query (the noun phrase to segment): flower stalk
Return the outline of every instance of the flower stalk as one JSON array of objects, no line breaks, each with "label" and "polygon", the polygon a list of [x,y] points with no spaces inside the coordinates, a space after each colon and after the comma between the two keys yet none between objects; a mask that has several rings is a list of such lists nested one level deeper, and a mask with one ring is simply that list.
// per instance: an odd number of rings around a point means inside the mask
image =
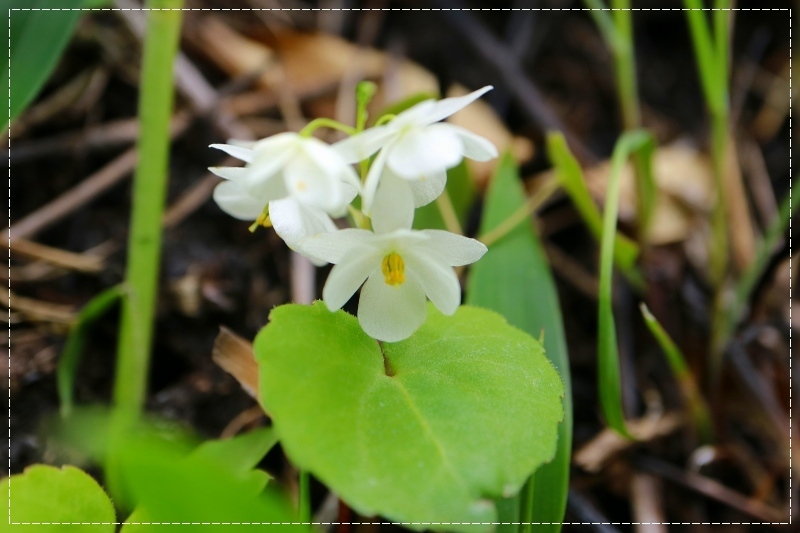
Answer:
[{"label": "flower stalk", "polygon": [[155,312],[162,237],[162,220],[166,196],[169,154],[169,123],[173,108],[173,61],[178,49],[183,0],[152,0],[146,5],[153,10],[147,12],[148,20],[144,49],[139,114],[141,133],[138,144],[139,162],[134,176],[133,199],[126,271],[126,283],[129,293],[123,304],[114,389],[114,403],[123,414],[136,418],[141,412],[145,399]]}]

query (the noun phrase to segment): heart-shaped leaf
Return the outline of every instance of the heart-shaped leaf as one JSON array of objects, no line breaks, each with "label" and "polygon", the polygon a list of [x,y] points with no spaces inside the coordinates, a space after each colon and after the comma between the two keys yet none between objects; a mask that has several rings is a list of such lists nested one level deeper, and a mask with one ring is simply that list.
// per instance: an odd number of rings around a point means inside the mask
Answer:
[{"label": "heart-shaped leaf", "polygon": [[59,468],[47,465],[33,465],[20,474],[4,479],[0,485],[0,493],[9,497],[10,513],[9,520],[4,519],[0,520],[0,531],[17,531],[15,524],[36,523],[35,530],[42,532],[54,532],[69,531],[73,532],[112,533],[115,529],[114,523],[116,519],[114,508],[109,498],[96,481],[83,471],[73,466],[66,466]]},{"label": "heart-shaped leaf", "polygon": [[551,458],[555,451],[557,426],[562,417],[561,397],[564,387],[536,339],[511,326],[497,313],[473,307],[461,307],[453,317],[444,317],[431,306],[426,324],[407,341],[380,344],[362,331],[356,318],[342,311],[331,313],[320,302],[312,306],[286,305],[272,310],[270,324],[256,337],[255,350],[260,369],[261,399],[270,413],[284,449],[297,466],[314,474],[364,516],[378,514],[413,526],[432,525],[434,529],[475,530],[466,523],[482,523],[477,529],[489,529],[497,514],[490,498],[513,494],[539,465]]}]

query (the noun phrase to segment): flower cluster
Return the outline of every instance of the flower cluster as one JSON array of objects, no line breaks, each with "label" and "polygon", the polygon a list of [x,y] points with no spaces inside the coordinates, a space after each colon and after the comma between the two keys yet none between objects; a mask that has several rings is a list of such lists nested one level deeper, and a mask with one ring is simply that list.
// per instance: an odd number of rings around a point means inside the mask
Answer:
[{"label": "flower cluster", "polygon": [[[424,101],[394,116],[381,117],[376,125],[331,146],[311,136],[310,130],[299,133],[282,133],[254,143],[236,143],[212,145],[245,162],[245,167],[219,167],[210,169],[225,180],[216,187],[213,197],[223,211],[241,220],[255,221],[252,227],[271,225],[288,246],[318,265],[334,264],[323,290],[323,300],[331,311],[339,310],[362,285],[357,319],[366,333],[380,341],[395,342],[411,336],[425,321],[427,298],[445,315],[453,315],[460,302],[460,285],[453,267],[475,263],[486,251],[486,247],[476,240],[441,230],[411,230],[415,208],[433,202],[444,190],[448,171],[465,157],[483,162],[497,156],[497,150],[489,141],[455,125],[439,122],[471,103],[492,88],[487,86],[466,96]],[[338,229],[332,218],[342,218],[349,210],[359,228]],[[350,205],[358,194],[361,198],[361,213]],[[362,181],[353,167],[356,163],[366,170]]]}]

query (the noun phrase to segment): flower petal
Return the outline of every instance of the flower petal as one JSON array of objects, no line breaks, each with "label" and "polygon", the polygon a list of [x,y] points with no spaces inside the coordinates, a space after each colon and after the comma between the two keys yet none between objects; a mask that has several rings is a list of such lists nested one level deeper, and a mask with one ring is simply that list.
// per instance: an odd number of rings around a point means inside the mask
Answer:
[{"label": "flower petal", "polygon": [[347,163],[358,163],[368,158],[389,142],[396,133],[393,128],[386,126],[378,126],[366,130],[336,143],[331,146]]},{"label": "flower petal", "polygon": [[227,140],[226,144],[243,148],[250,149],[252,150],[259,141],[253,140],[238,139],[232,138]]},{"label": "flower petal", "polygon": [[253,145],[253,151],[260,153],[274,155],[287,149],[303,140],[298,133],[292,132],[283,132],[260,140]]},{"label": "flower petal", "polygon": [[430,203],[440,196],[446,187],[447,177],[446,171],[434,172],[428,175],[424,175],[417,179],[411,180],[405,180],[411,190],[414,200],[415,207],[420,207]]},{"label": "flower petal", "polygon": [[224,179],[233,181],[237,181],[241,180],[248,170],[244,167],[209,167],[208,170],[214,174]]},{"label": "flower petal", "polygon": [[461,301],[461,287],[454,269],[439,258],[428,254],[420,250],[407,251],[403,254],[407,275],[417,281],[433,304],[444,314],[449,316],[455,313]]},{"label": "flower petal", "polygon": [[293,160],[297,155],[300,138],[296,133],[286,132],[269,137],[260,141],[254,146],[252,159],[247,166],[248,172],[244,178],[251,189],[257,189],[261,183],[279,173],[288,161]]},{"label": "flower petal", "polygon": [[332,311],[340,309],[350,298],[355,292],[374,271],[380,269],[380,253],[373,249],[359,247],[350,254],[340,263],[335,265],[329,275],[323,290],[323,299],[327,307]]},{"label": "flower petal", "polygon": [[375,232],[381,234],[388,233],[398,229],[410,229],[413,223],[415,206],[411,189],[408,185],[410,182],[387,172],[382,178],[376,192],[373,207],[372,225]]},{"label": "flower petal", "polygon": [[213,197],[215,201],[224,212],[238,219],[251,221],[256,219],[262,213],[267,202],[253,195],[239,183],[234,181],[225,181],[218,184],[213,191]]},{"label": "flower petal", "polygon": [[423,128],[411,130],[403,135],[391,145],[388,157],[388,166],[399,176],[408,179],[414,179],[447,169],[456,165],[461,161],[463,152],[463,144],[453,129],[433,126]]},{"label": "flower petal", "polygon": [[305,256],[317,266],[321,266],[327,263],[324,259],[306,253],[301,245],[304,239],[324,233],[334,232],[338,229],[331,219],[324,211],[303,205],[294,198],[290,197],[269,203],[269,214],[272,225],[276,232],[286,243],[289,248],[298,252]]},{"label": "flower petal", "polygon": [[307,138],[303,138],[299,145],[300,151],[312,160],[319,167],[326,170],[329,174],[337,174],[343,168],[349,168],[349,164],[331,145],[312,137]]},{"label": "flower petal", "polygon": [[445,231],[441,230],[422,230],[420,233],[424,234],[428,239],[420,242],[417,246],[427,249],[430,253],[435,254],[442,258],[448,265],[455,266],[461,266],[473,263],[480,259],[488,250],[484,244],[476,240]]},{"label": "flower petal", "polygon": [[254,150],[230,144],[211,144],[210,147],[221,150],[232,156],[245,162],[250,163],[254,156]]},{"label": "flower petal", "polygon": [[477,135],[461,127],[449,124],[442,124],[442,126],[453,128],[462,142],[463,146],[463,156],[478,161],[488,161],[498,157],[498,151],[494,144],[484,137]]},{"label": "flower petal", "polygon": [[318,165],[316,161],[305,154],[297,154],[285,167],[283,175],[285,184],[291,195],[298,199],[302,203],[328,211],[340,210],[343,199],[343,191],[340,185],[341,182],[336,175],[332,174],[330,169]]},{"label": "flower petal", "polygon": [[433,107],[424,118],[424,124],[431,124],[439,121],[457,112],[479,98],[487,92],[493,89],[493,86],[486,86],[463,96],[447,98],[437,101]]},{"label": "flower petal", "polygon": [[388,123],[389,127],[396,131],[401,129],[405,126],[414,125],[427,125],[426,117],[432,113],[435,108],[436,100],[432,99],[428,99],[420,102],[400,113]]},{"label": "flower petal", "polygon": [[375,235],[370,231],[362,229],[346,229],[328,233],[321,233],[313,237],[306,238],[300,243],[299,248],[303,254],[320,258],[330,263],[337,264],[344,260],[351,251],[363,246],[370,247],[375,241]]},{"label": "flower petal", "polygon": [[421,286],[414,279],[406,278],[406,282],[394,286],[386,284],[382,273],[379,271],[372,274],[362,288],[358,310],[358,318],[362,328],[368,335],[378,340],[389,342],[396,342],[408,338],[424,323],[426,315],[426,301],[425,294]]},{"label": "flower petal", "polygon": [[387,155],[393,146],[393,142],[381,150],[373,161],[371,165],[363,185],[361,193],[362,199],[362,210],[366,215],[370,216],[372,212],[372,206],[377,189],[386,165]]},{"label": "flower petal", "polygon": [[[340,180],[341,181],[349,186],[350,188],[355,189],[356,193],[361,190],[361,183],[360,179],[358,175],[350,165],[346,165],[342,167],[338,175]],[[346,202],[350,203],[355,196],[355,194]]]}]

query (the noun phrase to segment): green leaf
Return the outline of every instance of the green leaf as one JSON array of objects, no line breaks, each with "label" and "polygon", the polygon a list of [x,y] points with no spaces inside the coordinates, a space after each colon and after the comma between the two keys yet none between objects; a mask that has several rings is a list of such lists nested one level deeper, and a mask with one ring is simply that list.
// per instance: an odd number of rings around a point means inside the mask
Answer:
[{"label": "green leaf", "polygon": [[76,372],[86,344],[89,327],[112,307],[125,293],[123,286],[115,286],[103,291],[94,297],[82,308],[71,327],[57,367],[57,387],[59,398],[61,414],[65,417],[71,413],[74,405],[73,385]]},{"label": "green leaf", "polygon": [[[466,162],[462,160],[460,164],[447,171],[447,178],[446,191],[449,195],[455,211],[462,226],[465,224],[467,214],[475,199],[475,186],[471,178]],[[415,210],[413,229],[447,229],[436,201]]]},{"label": "green leaf", "polygon": [[[10,9],[20,7],[42,9],[44,11],[23,11],[15,10],[10,12],[10,35],[7,40],[10,44],[10,56],[11,66],[9,70],[9,54],[2,54],[1,74],[5,80],[0,85],[4,90],[10,89],[9,113],[12,121],[34,99],[50,75],[68,42],[77,21],[81,15],[81,11],[45,11],[49,8],[80,8],[83,0],[29,0],[23,3],[18,0],[1,0],[0,11],[8,15]],[[3,24],[8,33],[8,24]]]},{"label": "green leaf", "polygon": [[[109,498],[96,481],[83,471],[73,466],[66,466],[59,468],[47,465],[34,465],[26,469],[23,473],[4,479],[0,485],[0,494],[8,495],[10,508],[10,522],[15,523],[51,523],[94,522],[99,525],[57,525],[48,524],[35,526],[36,532],[61,532],[112,533],[116,530],[113,524],[116,520],[114,508]],[[0,522],[0,531],[17,531],[21,526],[10,525],[4,517]]]},{"label": "green leaf", "polygon": [[598,299],[598,385],[603,413],[608,425],[627,438],[632,438],[626,427],[622,402],[621,383],[615,321],[613,313],[613,299],[612,288],[616,238],[618,207],[622,170],[631,154],[647,150],[652,143],[652,136],[645,131],[637,130],[623,134],[616,145],[612,157],[605,203],[601,245],[599,290]]},{"label": "green leaf", "polygon": [[[570,151],[565,139],[561,133],[554,132],[547,135],[547,145],[548,155],[554,167],[557,177],[571,199],[581,217],[598,242],[601,238],[603,229],[602,217],[586,185],[581,167]],[[639,253],[638,245],[623,235],[618,235],[615,240],[614,253],[614,259],[616,263],[634,285],[638,287],[642,285],[642,281],[635,264]]]},{"label": "green leaf", "polygon": [[[555,525],[541,525],[537,528],[559,531],[564,515],[569,485],[572,429],[572,403],[568,355],[558,296],[550,269],[540,241],[527,219],[490,248],[486,255],[471,268],[467,290],[467,303],[500,312],[513,325],[537,337],[543,334],[545,354],[558,371],[567,392],[563,397],[564,421],[558,428],[558,449],[553,461],[539,468],[534,475],[533,506],[533,522],[555,523]],[[525,203],[525,194],[516,165],[512,157],[506,153],[502,160],[488,190],[481,226],[481,234],[485,234],[500,224]],[[506,521],[518,522],[520,502],[512,506]]]},{"label": "green leaf", "polygon": [[684,400],[695,424],[696,430],[701,442],[710,445],[713,441],[713,425],[708,407],[702,396],[692,373],[681,351],[666,331],[644,303],[640,303],[640,309],[645,323],[663,351],[674,376],[678,382],[684,396]]},{"label": "green leaf", "polygon": [[212,440],[206,441],[196,448],[186,460],[195,462],[201,467],[204,462],[210,461],[220,465],[235,475],[244,477],[253,487],[253,494],[257,495],[266,485],[270,478],[266,472],[259,470],[254,470],[255,466],[264,458],[269,451],[278,441],[277,436],[272,428],[260,428],[245,434],[229,439]]},{"label": "green leaf", "polygon": [[[251,465],[265,454],[275,441],[270,431],[259,431],[252,434],[223,441],[206,442],[187,456],[183,445],[158,438],[151,434],[126,435],[113,450],[119,460],[120,476],[126,492],[137,505],[137,509],[127,522],[292,522],[293,514],[288,503],[274,490],[263,490],[268,478],[265,473],[252,470]],[[137,524],[131,523],[122,528],[127,533],[142,529]],[[185,525],[186,530],[197,526]]]},{"label": "green leaf", "polygon": [[[491,499],[516,493],[533,470],[555,454],[557,426],[562,417],[560,379],[543,354],[541,344],[491,311],[463,306],[451,317],[444,317],[430,305],[427,321],[413,337],[397,343],[379,343],[363,333],[356,318],[342,311],[331,313],[321,302],[312,306],[286,305],[273,309],[270,324],[259,333],[254,346],[259,368],[261,397],[284,447],[293,463],[316,476],[363,516],[379,514],[398,522],[493,522],[497,516]],[[481,526],[449,525],[446,530],[490,530],[489,524]]]},{"label": "green leaf", "polygon": [[215,461],[222,466],[237,474],[245,474],[251,471],[277,443],[278,439],[272,428],[260,428],[241,435],[227,439],[209,440],[204,442],[195,449],[190,456],[190,460],[201,461]]}]

